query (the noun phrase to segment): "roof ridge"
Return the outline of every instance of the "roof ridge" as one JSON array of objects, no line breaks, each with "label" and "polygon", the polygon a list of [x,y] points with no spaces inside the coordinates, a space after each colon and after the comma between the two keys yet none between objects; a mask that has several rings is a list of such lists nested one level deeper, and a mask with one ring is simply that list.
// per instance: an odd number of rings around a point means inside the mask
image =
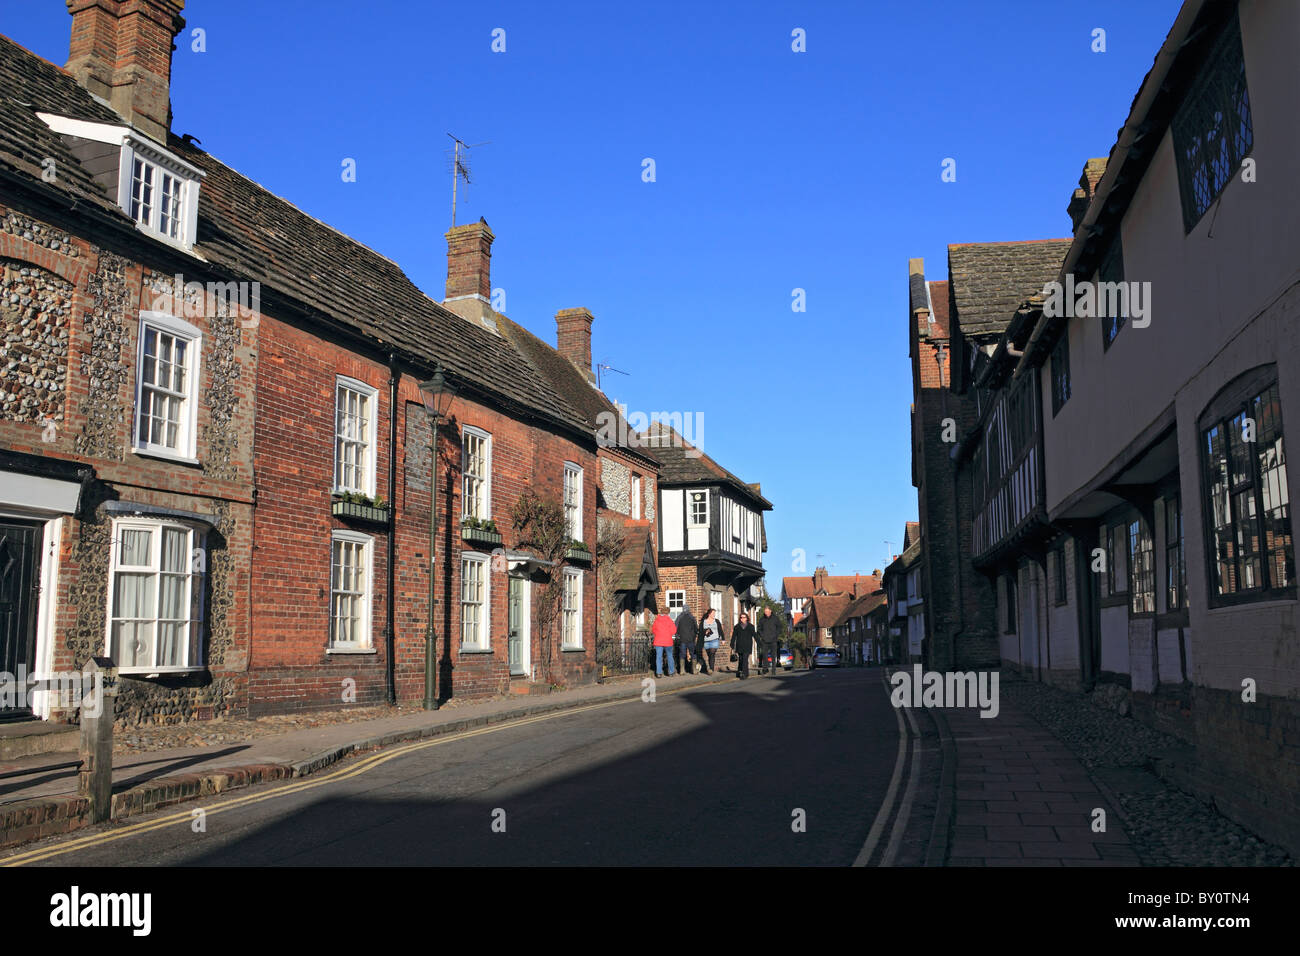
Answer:
[{"label": "roof ridge", "polygon": [[173,146],[172,139],[186,149],[203,155],[273,199],[285,205],[334,233],[346,241],[367,251],[398,269],[411,285],[427,296],[436,304],[441,305],[411,280],[399,262],[298,206],[292,201],[272,191],[258,181],[253,179],[219,158],[215,154],[196,146],[169,131],[169,147]]}]

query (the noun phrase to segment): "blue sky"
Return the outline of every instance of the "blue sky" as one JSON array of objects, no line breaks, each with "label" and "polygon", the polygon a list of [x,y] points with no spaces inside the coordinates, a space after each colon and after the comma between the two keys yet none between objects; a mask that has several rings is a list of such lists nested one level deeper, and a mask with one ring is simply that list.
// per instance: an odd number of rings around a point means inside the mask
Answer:
[{"label": "blue sky", "polygon": [[[1106,156],[1180,4],[1177,0],[798,3],[452,3],[189,0],[173,66],[174,129],[275,193],[393,259],[431,296],[442,298],[450,210],[449,131],[474,144],[472,184],[457,221],[486,218],[494,231],[493,286],[505,289],[507,315],[554,343],[556,309],[582,305],[592,309],[594,358],[630,374],[609,376],[607,390],[631,410],[703,413],[705,451],[747,481],[759,481],[776,510],[767,517],[769,583],[776,591],[797,547],[841,574],[881,567],[917,508],[908,443],[907,259],[924,256],[928,278],[946,278],[947,243],[1057,237],[1069,232],[1065,206],[1087,157]],[[57,64],[67,59],[70,20],[63,0],[3,0],[0,31]],[[941,182],[941,162],[956,159],[957,182]],[[356,159],[357,182],[341,180],[343,158]],[[1093,29],[1106,30],[1106,52],[1091,51]],[[791,311],[795,288],[806,290],[806,313]],[[656,182],[641,181],[644,158],[655,160]],[[806,32],[806,53],[790,49],[795,28]],[[505,53],[490,49],[496,28],[505,29]],[[193,51],[195,27],[204,30],[205,52]]]}]

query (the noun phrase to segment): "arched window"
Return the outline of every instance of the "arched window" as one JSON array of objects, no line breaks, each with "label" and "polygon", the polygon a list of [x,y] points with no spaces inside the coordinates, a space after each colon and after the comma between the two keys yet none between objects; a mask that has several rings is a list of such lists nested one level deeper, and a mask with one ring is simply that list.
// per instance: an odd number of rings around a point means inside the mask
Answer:
[{"label": "arched window", "polygon": [[1209,404],[1198,419],[1210,605],[1217,606],[1255,600],[1295,597],[1295,569],[1283,435],[1283,423],[1275,365],[1264,365],[1243,373],[1223,388]]}]

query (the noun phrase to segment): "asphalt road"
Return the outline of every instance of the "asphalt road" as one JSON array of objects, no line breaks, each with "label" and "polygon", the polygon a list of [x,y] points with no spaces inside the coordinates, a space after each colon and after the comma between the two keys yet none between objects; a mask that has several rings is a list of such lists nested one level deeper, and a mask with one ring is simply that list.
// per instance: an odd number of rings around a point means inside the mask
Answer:
[{"label": "asphalt road", "polygon": [[[42,844],[43,848],[66,849],[37,863],[66,866],[181,865],[239,866],[460,865],[851,865],[862,849],[894,773],[899,744],[898,722],[877,670],[848,668],[735,681],[634,702],[607,705],[397,747],[344,762],[332,773],[243,790],[132,819],[125,827],[85,831]],[[801,810],[805,831],[795,831]]]}]

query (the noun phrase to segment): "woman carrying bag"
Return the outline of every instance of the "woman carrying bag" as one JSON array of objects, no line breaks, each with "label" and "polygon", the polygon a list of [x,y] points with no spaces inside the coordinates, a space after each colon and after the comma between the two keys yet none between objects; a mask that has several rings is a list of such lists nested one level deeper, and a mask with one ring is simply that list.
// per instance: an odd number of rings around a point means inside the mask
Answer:
[{"label": "woman carrying bag", "polygon": [[707,655],[707,667],[705,673],[712,674],[716,667],[716,652],[722,641],[722,627],[715,610],[711,606],[706,612],[700,624],[700,631],[704,655],[701,655],[701,664]]}]

